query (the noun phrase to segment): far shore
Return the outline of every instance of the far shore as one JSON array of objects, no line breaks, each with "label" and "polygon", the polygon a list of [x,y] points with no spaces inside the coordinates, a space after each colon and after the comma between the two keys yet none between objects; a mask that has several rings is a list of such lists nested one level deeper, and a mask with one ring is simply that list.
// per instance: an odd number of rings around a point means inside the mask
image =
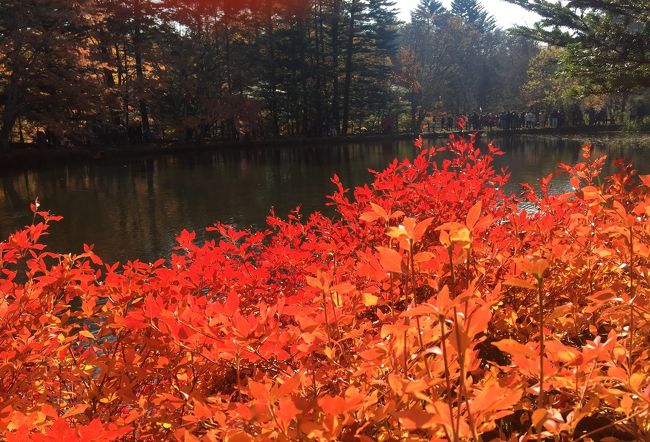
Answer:
[{"label": "far shore", "polygon": [[[206,141],[156,141],[144,144],[130,145],[101,145],[66,148],[38,147],[33,144],[15,144],[5,151],[0,151],[0,169],[7,169],[44,166],[59,163],[71,163],[83,161],[96,161],[110,158],[115,159],[166,154],[172,154],[233,148],[278,147],[304,145],[322,145],[367,142],[389,142],[401,140],[413,140],[418,136],[406,132],[405,134],[378,135],[358,135],[314,138],[306,137],[288,137],[260,140],[244,140],[236,141],[228,140]],[[597,134],[605,136],[635,136],[636,134],[621,131],[621,126],[615,125],[605,126],[522,129],[518,130],[482,130],[475,133],[482,137],[499,137],[517,135],[579,136],[589,136]],[[452,135],[467,135],[475,132],[463,131],[445,132],[425,132],[421,134],[424,139],[433,140],[443,140]]]}]

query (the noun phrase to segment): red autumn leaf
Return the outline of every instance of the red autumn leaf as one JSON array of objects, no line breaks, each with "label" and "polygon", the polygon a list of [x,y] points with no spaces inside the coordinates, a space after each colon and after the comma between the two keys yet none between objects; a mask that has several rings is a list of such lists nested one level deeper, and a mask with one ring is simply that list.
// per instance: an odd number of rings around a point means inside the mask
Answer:
[{"label": "red autumn leaf", "polygon": [[384,247],[376,247],[379,253],[380,261],[382,268],[388,272],[398,273],[402,273],[402,256],[396,251],[392,249]]},{"label": "red autumn leaf", "polygon": [[381,219],[380,215],[373,211],[367,211],[369,212],[365,212],[358,218],[362,221],[364,221],[370,223],[374,222],[379,219]]},{"label": "red autumn leaf", "polygon": [[381,219],[388,220],[388,214],[386,210],[384,208],[377,204],[371,202],[370,204],[372,209]]},{"label": "red autumn leaf", "polygon": [[62,417],[64,418],[68,418],[80,414],[84,413],[86,410],[90,405],[88,404],[78,404],[68,410]]},{"label": "red autumn leaf", "polygon": [[473,205],[468,212],[466,220],[466,224],[469,229],[473,230],[479,220],[481,214],[482,206],[482,201],[479,200],[476,204]]},{"label": "red autumn leaf", "polygon": [[413,239],[416,243],[417,242],[421,241],[427,230],[432,223],[433,222],[433,218],[428,218],[416,224],[413,234]]},{"label": "red autumn leaf", "polygon": [[326,395],[318,399],[318,404],[323,410],[327,414],[333,416],[337,416],[338,414],[345,413],[348,409],[347,400],[343,397]]},{"label": "red autumn leaf", "polygon": [[265,384],[253,381],[254,380],[248,380],[248,390],[252,398],[261,404],[265,404],[269,403],[270,395]]},{"label": "red autumn leaf", "polygon": [[224,305],[224,313],[229,316],[233,316],[239,310],[240,302],[239,296],[235,291],[231,291],[228,296]]},{"label": "red autumn leaf", "polygon": [[297,408],[293,400],[289,397],[284,397],[279,400],[278,407],[277,411],[275,412],[281,423],[286,427],[301,413],[301,410]]},{"label": "red autumn leaf", "polygon": [[196,233],[194,232],[190,232],[186,230],[183,230],[177,237],[176,239],[180,247],[186,249],[190,249],[194,246],[193,243],[196,237]]}]

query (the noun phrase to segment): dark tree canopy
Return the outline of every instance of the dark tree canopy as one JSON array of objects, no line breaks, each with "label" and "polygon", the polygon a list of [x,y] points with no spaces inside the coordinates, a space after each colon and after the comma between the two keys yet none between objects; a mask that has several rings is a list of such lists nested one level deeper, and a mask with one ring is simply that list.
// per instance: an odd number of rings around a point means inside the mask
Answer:
[{"label": "dark tree canopy", "polygon": [[517,27],[515,31],[521,35],[555,46],[567,48],[570,56],[566,58],[565,68],[570,74],[579,76],[588,81],[595,91],[615,92],[650,86],[650,0],[574,0],[563,3],[545,0],[507,0],[539,14],[542,18],[533,28]]},{"label": "dark tree canopy", "polygon": [[155,138],[168,140],[257,139],[282,136],[329,136],[352,133],[378,133],[420,129],[425,118],[431,120],[434,113],[498,110],[521,105],[521,78],[532,52],[521,50],[521,42],[495,29],[493,20],[475,0],[454,0],[452,11],[446,10],[440,0],[421,0],[408,24],[398,21],[398,2],[394,0],[2,0],[0,8],[0,145],[8,146],[11,141],[32,140],[40,133],[56,133],[56,144],[138,143]]},{"label": "dark tree canopy", "polygon": [[0,14],[0,147],[6,144],[12,128],[21,116],[45,122],[52,130],[59,131],[64,124],[73,127],[83,124],[87,113],[93,113],[96,98],[92,78],[94,70],[86,42],[88,31],[93,24],[93,19],[88,15],[90,0],[69,1],[65,0],[3,0]]}]

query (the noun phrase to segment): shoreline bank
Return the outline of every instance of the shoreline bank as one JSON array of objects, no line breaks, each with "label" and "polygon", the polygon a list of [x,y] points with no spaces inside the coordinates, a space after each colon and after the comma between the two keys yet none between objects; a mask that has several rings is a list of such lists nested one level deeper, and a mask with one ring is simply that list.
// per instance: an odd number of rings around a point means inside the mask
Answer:
[{"label": "shoreline bank", "polygon": [[[390,142],[404,140],[413,140],[417,137],[412,134],[395,134],[391,135],[361,135],[314,138],[281,138],[265,140],[243,141],[210,141],[188,142],[179,141],[155,142],[139,145],[111,145],[74,148],[60,148],[36,147],[30,144],[13,147],[5,151],[0,151],[0,169],[12,169],[43,166],[52,164],[71,163],[89,161],[100,161],[106,159],[125,159],[146,156],[152,156],[229,149],[244,149],[264,147],[275,148],[302,145],[320,145],[377,142]],[[579,127],[524,129],[508,131],[500,130],[484,130],[476,132],[481,137],[503,137],[523,135],[543,135],[554,136],[606,134],[620,136],[629,134],[621,131],[621,126],[597,126],[595,127]],[[421,137],[428,140],[443,140],[452,135],[467,135],[475,132],[465,131],[455,131],[453,132],[424,132]]]}]

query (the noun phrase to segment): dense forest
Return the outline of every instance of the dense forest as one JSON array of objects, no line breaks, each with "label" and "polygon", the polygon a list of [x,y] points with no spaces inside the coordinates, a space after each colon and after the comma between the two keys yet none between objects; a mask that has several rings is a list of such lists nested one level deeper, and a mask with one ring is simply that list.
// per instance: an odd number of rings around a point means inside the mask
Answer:
[{"label": "dense forest", "polygon": [[0,145],[32,139],[37,131],[47,131],[47,138],[71,144],[142,139],[215,139],[266,138],[286,135],[313,136],[358,133],[382,133],[413,130],[434,112],[498,111],[525,106],[520,87],[526,80],[529,61],[539,51],[532,41],[503,32],[476,0],[454,0],[447,10],[436,0],[422,0],[407,24],[398,21],[396,3],[390,0],[73,0],[4,0],[0,20]]}]

